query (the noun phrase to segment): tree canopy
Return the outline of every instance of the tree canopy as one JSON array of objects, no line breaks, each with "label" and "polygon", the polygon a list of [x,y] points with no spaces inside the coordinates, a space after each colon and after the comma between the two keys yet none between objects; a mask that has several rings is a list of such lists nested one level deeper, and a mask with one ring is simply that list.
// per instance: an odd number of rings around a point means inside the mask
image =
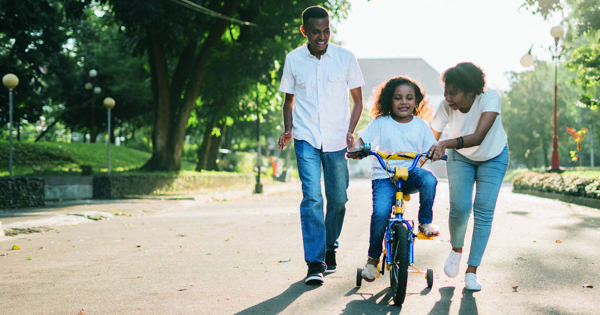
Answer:
[{"label": "tree canopy", "polygon": [[[257,26],[234,23],[192,10],[173,1],[151,0],[140,2],[124,0],[109,0],[115,15],[124,25],[125,34],[135,51],[140,54],[144,52],[148,54],[151,73],[154,121],[153,126],[153,156],[144,169],[153,170],[176,171],[180,169],[181,152],[190,116],[200,96],[200,105],[206,108],[198,112],[208,123],[204,138],[225,127],[224,121],[229,117],[235,117],[235,110],[243,96],[258,83],[271,84],[272,74],[287,52],[303,41],[298,35],[301,11],[309,6],[321,3],[330,10],[333,18],[345,14],[348,8],[347,1],[310,1],[246,0],[206,1],[202,4],[207,9],[238,20],[251,22]],[[225,83],[209,90],[202,88],[208,79]]]},{"label": "tree canopy", "polygon": [[[92,1],[88,0],[66,0],[62,1],[50,0],[28,1],[18,1],[0,0],[0,21],[0,74],[13,73],[19,78],[19,85],[15,88],[13,121],[17,128],[21,120],[36,122],[39,118],[43,111],[43,106],[59,100],[63,97],[66,86],[54,84],[69,76],[74,63],[66,47],[74,21],[78,21],[83,14],[85,7]],[[0,124],[5,124],[8,120],[8,102],[6,93],[0,93]]]}]

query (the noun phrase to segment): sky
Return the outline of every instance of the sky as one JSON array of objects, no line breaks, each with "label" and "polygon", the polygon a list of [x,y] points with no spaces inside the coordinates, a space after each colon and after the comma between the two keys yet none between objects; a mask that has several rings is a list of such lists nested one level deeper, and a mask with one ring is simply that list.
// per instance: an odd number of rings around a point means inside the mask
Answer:
[{"label": "sky", "polygon": [[505,91],[509,89],[509,80],[505,72],[520,72],[529,70],[520,65],[520,59],[533,44],[532,56],[539,60],[552,61],[550,48],[554,46],[554,40],[550,33],[551,27],[561,23],[562,17],[556,14],[545,21],[540,15],[534,15],[526,9],[520,7],[524,0],[350,0],[352,7],[347,19],[340,22],[331,21],[335,32],[331,38],[353,52],[357,58],[422,58],[440,73],[460,62],[469,61],[478,65],[485,71],[488,87]]}]

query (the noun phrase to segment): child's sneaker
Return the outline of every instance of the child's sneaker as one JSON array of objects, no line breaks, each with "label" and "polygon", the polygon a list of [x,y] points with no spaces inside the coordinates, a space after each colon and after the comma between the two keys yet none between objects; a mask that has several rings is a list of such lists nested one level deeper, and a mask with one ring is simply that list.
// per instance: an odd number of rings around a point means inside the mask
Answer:
[{"label": "child's sneaker", "polygon": [[378,276],[379,275],[379,271],[377,270],[377,266],[379,262],[379,259],[372,258],[368,257],[367,263],[363,269],[361,274],[362,278],[369,282],[371,282],[375,280]]},{"label": "child's sneaker", "polygon": [[439,236],[440,232],[439,233],[439,228],[437,225],[430,223],[426,224],[419,224],[419,231],[423,233],[426,236],[430,237]]}]

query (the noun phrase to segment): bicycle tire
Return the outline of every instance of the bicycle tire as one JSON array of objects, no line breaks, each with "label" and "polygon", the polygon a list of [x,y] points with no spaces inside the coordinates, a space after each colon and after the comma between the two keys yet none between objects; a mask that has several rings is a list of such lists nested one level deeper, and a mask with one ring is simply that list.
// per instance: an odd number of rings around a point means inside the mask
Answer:
[{"label": "bicycle tire", "polygon": [[396,305],[401,306],[405,300],[407,284],[409,256],[409,244],[410,240],[409,236],[409,232],[405,224],[398,223],[393,226],[394,232],[394,236],[392,244],[392,261],[390,273],[390,281],[393,299]]}]

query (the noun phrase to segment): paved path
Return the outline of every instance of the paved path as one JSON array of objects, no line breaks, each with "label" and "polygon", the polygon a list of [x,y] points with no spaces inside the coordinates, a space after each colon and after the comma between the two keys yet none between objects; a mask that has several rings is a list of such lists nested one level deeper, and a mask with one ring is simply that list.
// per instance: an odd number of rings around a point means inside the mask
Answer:
[{"label": "paved path", "polygon": [[[451,279],[443,274],[442,264],[449,251],[447,223],[448,204],[447,183],[440,180],[434,211],[434,222],[441,226],[442,235],[434,241],[417,241],[416,262],[418,267],[435,269],[435,281],[432,289],[427,289],[424,276],[409,274],[408,296],[401,310],[390,301],[388,276],[355,288],[355,270],[364,263],[367,249],[370,208],[370,181],[353,179],[349,190],[350,200],[338,257],[339,271],[327,277],[323,287],[310,287],[301,282],[307,270],[303,261],[298,206],[300,200],[299,183],[266,185],[264,195],[252,195],[250,187],[235,191],[210,191],[187,198],[164,200],[149,199],[70,204],[23,211],[12,217],[6,212],[0,213],[0,220],[6,230],[16,232],[18,228],[35,230],[33,222],[42,222],[45,228],[36,233],[6,237],[0,243],[0,314],[76,314],[83,308],[86,314],[455,314],[595,314],[600,305],[600,214],[598,210],[530,196],[512,193],[509,185],[502,189],[490,242],[479,273],[484,288],[481,292],[472,293],[463,290],[463,276]],[[418,202],[412,201],[408,206],[415,210]],[[82,222],[68,222],[74,217],[80,218]]]}]

